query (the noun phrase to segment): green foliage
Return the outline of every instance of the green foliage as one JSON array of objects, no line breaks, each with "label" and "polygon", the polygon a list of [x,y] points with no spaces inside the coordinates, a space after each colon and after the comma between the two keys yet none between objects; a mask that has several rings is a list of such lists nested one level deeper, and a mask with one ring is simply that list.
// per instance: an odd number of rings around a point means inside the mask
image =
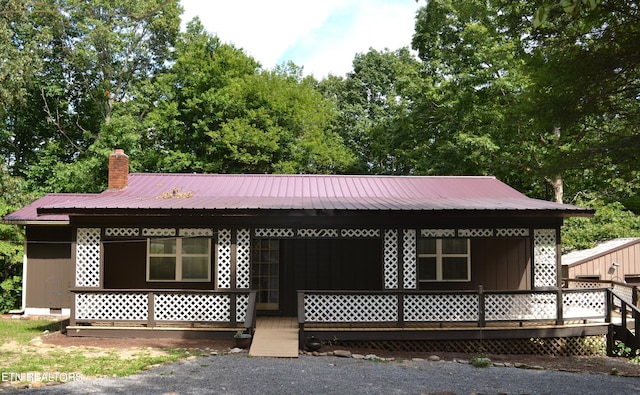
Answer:
[{"label": "green foliage", "polygon": [[487,367],[491,366],[492,362],[489,358],[485,357],[474,357],[471,362],[474,367],[480,368]]},{"label": "green foliage", "polygon": [[22,278],[19,276],[14,276],[1,282],[0,283],[0,314],[5,313],[9,311],[21,307]]},{"label": "green foliage", "polygon": [[621,341],[617,339],[614,343],[612,351],[613,355],[618,357],[627,358],[629,359],[629,363],[640,365],[640,349],[633,349]]},{"label": "green foliage", "polygon": [[566,220],[562,229],[562,238],[563,248],[567,250],[592,248],[600,241],[624,237],[640,237],[640,217],[625,209],[621,203],[617,202],[608,202],[601,199],[594,195],[588,195],[577,198],[575,203],[580,206],[595,209],[596,211],[594,217],[580,217],[570,218]]},{"label": "green foliage", "polygon": [[[16,227],[10,225],[0,224],[0,313],[20,307],[21,297],[21,282],[23,251],[23,237],[20,230]],[[35,196],[24,192],[25,188],[24,183],[21,179],[10,176],[8,172],[2,171],[0,174],[0,218],[9,213],[18,209],[35,198]]]},{"label": "green foliage", "polygon": [[262,70],[257,62],[232,45],[221,43],[218,38],[206,32],[199,21],[191,22],[176,44],[176,62],[154,80],[140,85],[130,101],[117,108],[111,121],[129,131],[123,137],[138,135],[139,139],[129,139],[132,150],[128,151],[134,162],[131,166],[154,172],[245,173],[329,173],[342,172],[354,159],[333,127],[337,109],[317,92],[314,80],[302,78],[302,70],[293,64],[282,65],[271,71]]}]

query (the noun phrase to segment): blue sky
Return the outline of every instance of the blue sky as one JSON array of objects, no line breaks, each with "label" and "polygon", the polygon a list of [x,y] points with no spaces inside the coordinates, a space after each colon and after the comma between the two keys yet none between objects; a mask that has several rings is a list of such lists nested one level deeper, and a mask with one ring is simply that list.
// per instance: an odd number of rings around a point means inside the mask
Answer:
[{"label": "blue sky", "polygon": [[305,74],[312,74],[319,79],[326,77],[329,73],[342,76],[350,70],[355,54],[367,52],[371,48],[382,50],[386,48],[393,50],[410,45],[413,32],[416,12],[426,2],[411,0],[226,0],[180,0],[184,8],[183,20],[187,21],[198,16],[208,31],[217,35],[224,42],[232,43],[260,62],[267,69],[288,61],[293,61],[296,65],[304,67]]}]

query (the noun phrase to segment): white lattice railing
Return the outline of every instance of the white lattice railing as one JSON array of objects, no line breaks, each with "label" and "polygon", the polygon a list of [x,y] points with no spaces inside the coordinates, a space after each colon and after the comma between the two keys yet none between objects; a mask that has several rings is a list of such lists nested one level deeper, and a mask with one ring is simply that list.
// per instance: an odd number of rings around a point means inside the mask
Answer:
[{"label": "white lattice railing", "polygon": [[520,293],[487,293],[485,296],[485,322],[498,321],[503,321],[552,320],[557,318],[557,292],[528,292]]},{"label": "white lattice railing", "polygon": [[[90,322],[119,322],[128,321],[142,323],[150,327],[160,323],[210,323],[235,325],[255,316],[255,304],[249,301],[255,300],[255,291],[230,292],[226,291],[201,291],[191,290],[187,291],[165,290],[84,290],[74,289],[74,308],[71,319],[71,324]],[[254,298],[249,297],[254,293]]]},{"label": "white lattice railing", "polygon": [[562,297],[563,297],[563,317],[566,319],[574,319],[599,318],[606,315],[607,303],[607,291],[604,289],[595,289],[586,291],[572,290],[564,290]]},{"label": "white lattice railing", "polygon": [[[399,326],[409,323],[434,323],[477,322],[477,326],[485,326],[487,322],[559,321],[566,319],[607,319],[607,289],[568,290],[521,291],[487,292],[483,291],[437,292],[402,291],[356,292],[312,291],[299,291],[298,299],[299,307],[299,323],[395,323]],[[558,301],[561,297],[562,305],[558,309]]]}]

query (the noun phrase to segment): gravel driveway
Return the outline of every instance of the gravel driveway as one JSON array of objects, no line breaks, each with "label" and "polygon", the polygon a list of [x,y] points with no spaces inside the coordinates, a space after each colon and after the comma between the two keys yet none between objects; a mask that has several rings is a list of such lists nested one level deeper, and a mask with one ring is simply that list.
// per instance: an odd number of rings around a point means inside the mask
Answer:
[{"label": "gravel driveway", "polygon": [[205,357],[168,364],[130,377],[90,379],[72,382],[61,385],[15,391],[22,394],[133,394],[138,395],[157,394],[395,394],[640,394],[640,379],[599,374],[519,369],[511,367],[499,367],[477,368],[469,364],[445,361],[414,360],[386,362],[334,357],[318,357],[303,355],[296,359],[282,359],[249,357],[244,354]]}]

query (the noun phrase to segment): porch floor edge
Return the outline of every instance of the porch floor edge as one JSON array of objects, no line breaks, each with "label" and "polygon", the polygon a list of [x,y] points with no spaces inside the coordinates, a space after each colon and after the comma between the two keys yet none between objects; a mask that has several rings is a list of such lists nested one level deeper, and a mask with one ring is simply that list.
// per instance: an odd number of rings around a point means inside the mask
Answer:
[{"label": "porch floor edge", "polygon": [[233,327],[225,328],[188,328],[166,327],[156,327],[152,328],[142,327],[136,327],[76,326],[66,326],[66,335],[72,337],[93,337],[116,338],[123,338],[127,337],[134,338],[162,338],[185,339],[201,339],[224,340],[231,340],[233,336],[240,328]]}]

